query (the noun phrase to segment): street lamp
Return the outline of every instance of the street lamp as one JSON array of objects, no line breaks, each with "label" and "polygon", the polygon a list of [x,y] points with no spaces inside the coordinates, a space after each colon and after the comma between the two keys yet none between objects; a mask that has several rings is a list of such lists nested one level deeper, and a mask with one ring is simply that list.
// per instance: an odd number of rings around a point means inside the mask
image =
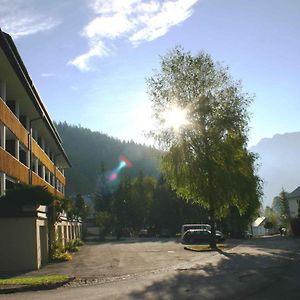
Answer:
[{"label": "street lamp", "polygon": [[34,122],[45,118],[45,114],[43,113],[41,117],[38,117],[30,120],[29,123],[28,139],[29,153],[29,184],[32,184],[32,123]]}]

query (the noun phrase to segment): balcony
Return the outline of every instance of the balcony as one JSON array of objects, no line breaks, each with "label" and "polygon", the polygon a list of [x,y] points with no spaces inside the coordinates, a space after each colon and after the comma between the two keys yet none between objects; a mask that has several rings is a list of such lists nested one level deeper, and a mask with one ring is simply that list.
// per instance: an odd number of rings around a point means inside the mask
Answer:
[{"label": "balcony", "polygon": [[[28,150],[28,143],[29,137],[28,132],[17,118],[1,98],[0,99],[0,120],[15,136]],[[25,183],[28,183],[28,168],[20,162],[13,156],[1,148],[0,159],[0,170],[2,170],[10,176],[16,178]],[[65,186],[66,181],[64,176],[54,164],[47,155],[44,151],[33,138],[31,138],[32,144],[32,154],[35,155],[42,164]],[[49,186],[49,189],[57,192],[57,194],[62,194],[41,178],[39,177],[41,181],[40,182],[37,178],[36,181],[41,183],[38,185],[44,185]]]},{"label": "balcony", "polygon": [[0,146],[0,170],[1,170],[7,174],[8,176],[13,177],[18,179],[22,182],[24,183],[28,183],[29,171],[29,169],[19,161],[12,155],[10,154],[2,148]]}]

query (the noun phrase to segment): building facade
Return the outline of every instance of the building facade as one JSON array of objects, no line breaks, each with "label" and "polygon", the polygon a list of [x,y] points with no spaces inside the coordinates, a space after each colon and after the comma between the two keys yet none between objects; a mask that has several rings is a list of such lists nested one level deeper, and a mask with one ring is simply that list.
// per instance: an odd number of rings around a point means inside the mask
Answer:
[{"label": "building facade", "polygon": [[290,216],[291,218],[295,218],[299,216],[299,212],[300,196],[300,187],[297,187],[295,190],[290,193],[287,194],[287,198],[289,207]]},{"label": "building facade", "polygon": [[[64,174],[64,169],[71,166],[67,156],[63,148],[61,139],[31,79],[11,37],[0,29],[0,196],[4,195],[17,182],[36,185],[45,186],[49,192],[60,197],[64,196],[66,180]],[[0,249],[0,271],[36,269],[48,260],[49,240],[47,213],[47,208],[41,206],[37,208],[24,207],[22,213],[6,215],[0,212],[0,234],[2,242]],[[78,237],[81,231],[76,229],[77,234],[70,233],[63,236],[70,237]],[[70,232],[69,224],[65,221],[66,232]],[[71,230],[75,232],[76,225]]]}]

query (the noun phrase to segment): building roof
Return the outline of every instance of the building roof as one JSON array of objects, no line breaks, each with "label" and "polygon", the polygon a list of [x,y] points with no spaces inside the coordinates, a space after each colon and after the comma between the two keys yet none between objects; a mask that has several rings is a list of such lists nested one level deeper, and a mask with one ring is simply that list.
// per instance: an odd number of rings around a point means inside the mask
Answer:
[{"label": "building roof", "polygon": [[253,227],[258,227],[262,225],[263,225],[263,224],[266,219],[266,217],[258,217],[252,224]]},{"label": "building roof", "polygon": [[287,197],[288,199],[293,198],[300,197],[300,186],[296,188],[293,192],[289,193],[288,193]]},{"label": "building roof", "polygon": [[71,164],[66,154],[62,145],[62,140],[43,103],[24,64],[18,51],[10,35],[4,32],[0,29],[0,46],[4,52],[7,58],[19,79],[32,102],[39,113],[43,117],[43,121],[45,125],[48,129],[55,141],[60,150],[68,165],[71,166]]}]

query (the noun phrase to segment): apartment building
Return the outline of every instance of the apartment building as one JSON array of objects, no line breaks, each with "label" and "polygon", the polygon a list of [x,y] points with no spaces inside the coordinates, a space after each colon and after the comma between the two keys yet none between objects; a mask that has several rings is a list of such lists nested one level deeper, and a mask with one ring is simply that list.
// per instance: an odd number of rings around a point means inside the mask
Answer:
[{"label": "apartment building", "polygon": [[[55,195],[64,196],[66,180],[64,174],[64,169],[71,166],[67,156],[63,148],[61,139],[34,85],[11,37],[0,29],[0,192],[3,196],[7,190],[13,187],[14,183],[19,182],[47,187],[48,191]],[[24,206],[21,214],[6,214],[5,210],[0,211],[0,235],[1,239],[0,256],[0,271],[36,269],[48,260],[49,238],[47,215],[47,207],[42,206],[35,208]],[[80,234],[80,224],[67,222],[66,218],[61,224],[56,224],[61,236],[61,232],[65,232],[64,239],[77,238]]]}]

